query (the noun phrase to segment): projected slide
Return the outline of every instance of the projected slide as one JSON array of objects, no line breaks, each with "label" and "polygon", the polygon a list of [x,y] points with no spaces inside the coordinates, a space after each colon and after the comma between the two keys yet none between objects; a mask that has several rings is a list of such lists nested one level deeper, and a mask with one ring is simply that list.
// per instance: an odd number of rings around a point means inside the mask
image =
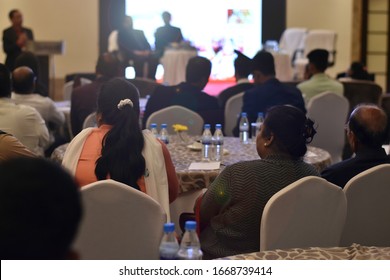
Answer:
[{"label": "projected slide", "polygon": [[154,46],[154,34],[156,29],[164,24],[160,16],[163,11],[169,11],[172,15],[172,20],[171,24],[181,28],[184,39],[197,49],[199,55],[209,58],[213,62],[212,75],[212,79],[226,79],[234,76],[234,70],[233,61],[235,57],[233,50],[236,49],[251,57],[261,48],[261,14],[262,0],[199,0],[195,1],[163,0],[126,0],[126,14],[132,16],[134,20],[134,28],[143,30],[148,40],[152,47]]}]

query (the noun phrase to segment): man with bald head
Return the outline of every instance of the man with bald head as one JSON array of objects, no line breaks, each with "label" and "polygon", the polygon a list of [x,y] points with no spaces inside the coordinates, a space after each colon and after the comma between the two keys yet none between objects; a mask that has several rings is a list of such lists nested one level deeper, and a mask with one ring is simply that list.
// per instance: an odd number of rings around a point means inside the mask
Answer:
[{"label": "man with bald head", "polygon": [[358,105],[351,114],[347,126],[347,137],[353,152],[355,153],[355,157],[340,162],[329,167],[322,172],[321,176],[327,180],[343,188],[350,179],[356,175],[374,166],[382,164],[390,163],[390,158],[382,147],[386,140],[388,131],[387,128],[387,118],[386,114],[382,109],[375,105]]},{"label": "man with bald head", "polygon": [[45,121],[47,126],[49,127],[51,131],[55,131],[58,128],[64,124],[65,120],[64,114],[57,109],[54,102],[48,97],[41,96],[40,94],[34,92],[36,80],[36,76],[34,72],[28,66],[22,66],[17,68],[12,72],[13,84],[13,92],[11,97],[16,104],[21,104],[30,106],[36,109],[40,114]]}]

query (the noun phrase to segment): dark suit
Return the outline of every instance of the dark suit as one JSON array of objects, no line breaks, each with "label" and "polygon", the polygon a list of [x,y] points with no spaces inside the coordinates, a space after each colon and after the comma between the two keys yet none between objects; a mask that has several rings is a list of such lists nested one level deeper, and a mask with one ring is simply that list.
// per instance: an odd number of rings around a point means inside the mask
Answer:
[{"label": "dark suit", "polygon": [[382,164],[390,163],[390,157],[386,153],[384,149],[381,148],[376,150],[368,150],[357,152],[355,157],[343,161],[333,165],[329,167],[322,171],[321,176],[328,181],[341,187],[344,188],[345,184],[353,177],[358,174],[372,167]]},{"label": "dark suit", "polygon": [[[6,59],[5,64],[10,71],[14,70],[15,62],[16,58],[22,53],[22,50],[16,43],[18,39],[18,35],[14,28],[13,27],[9,27],[3,31],[3,49],[7,56]],[[22,28],[22,32],[26,34],[28,39],[30,40],[34,40],[33,33],[31,29],[26,28]]]},{"label": "dark suit", "polygon": [[[258,116],[258,112],[262,112],[265,114],[268,109],[273,106],[280,105],[292,105],[302,110],[306,114],[305,104],[301,93],[299,89],[284,84],[275,78],[273,78],[262,84],[255,85],[252,89],[248,90],[244,93],[243,100],[243,105],[242,112],[246,112],[248,116],[249,123],[255,122]],[[238,121],[237,122],[237,126],[234,128],[233,133],[235,136],[239,136]]]},{"label": "dark suit", "polygon": [[147,78],[155,79],[155,74],[158,63],[158,60],[152,55],[145,57],[136,55],[133,51],[150,51],[151,48],[145,36],[143,31],[134,29],[125,29],[123,28],[118,30],[118,45],[122,55],[124,56],[124,62],[126,67],[129,60],[132,60],[136,75],[136,77],[143,77],[143,68],[146,61],[148,64],[148,69]]},{"label": "dark suit", "polygon": [[220,107],[223,111],[225,109],[226,101],[227,103],[228,99],[240,93],[248,90],[252,88],[254,85],[253,83],[245,82],[241,83],[238,83],[235,85],[231,87],[227,88],[220,93],[217,98]]},{"label": "dark suit", "polygon": [[218,106],[217,99],[214,97],[209,95],[197,88],[185,82],[175,86],[158,86],[147,102],[143,119],[144,128],[148,117],[154,112],[172,105],[180,105],[196,112],[201,115],[205,123],[209,123],[213,126],[217,123],[221,123],[222,114]]},{"label": "dark suit", "polygon": [[166,25],[161,27],[160,27],[156,30],[155,35],[155,47],[157,55],[160,57],[163,55],[164,50],[169,44],[173,42],[180,43],[183,39],[182,32],[181,34],[181,29],[170,25]]}]

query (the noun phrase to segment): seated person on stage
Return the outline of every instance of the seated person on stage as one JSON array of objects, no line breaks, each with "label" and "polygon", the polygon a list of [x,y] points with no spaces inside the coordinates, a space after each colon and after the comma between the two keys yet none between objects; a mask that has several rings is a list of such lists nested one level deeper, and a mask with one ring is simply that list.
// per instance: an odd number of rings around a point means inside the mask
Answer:
[{"label": "seated person on stage", "polygon": [[241,162],[227,166],[209,187],[207,191],[196,204],[200,211],[200,228],[200,236],[201,248],[204,253],[204,258],[209,259],[259,251],[260,247],[260,223],[264,207],[270,198],[276,193],[290,184],[306,176],[319,176],[315,167],[306,163],[302,159],[307,150],[306,144],[312,140],[315,133],[312,121],[306,118],[304,113],[295,107],[286,105],[272,107],[268,110],[264,121],[256,140],[257,151],[261,159]]},{"label": "seated person on stage", "polygon": [[216,98],[202,91],[207,84],[211,71],[211,62],[206,58],[197,56],[190,59],[186,67],[186,81],[174,86],[158,86],[147,102],[143,120],[145,126],[147,119],[152,113],[172,105],[180,105],[198,113],[203,118],[204,122],[213,125],[217,123],[220,123],[222,115]]},{"label": "seated person on stage", "polygon": [[237,57],[234,61],[235,75],[236,85],[235,85],[224,90],[218,95],[218,102],[221,109],[224,110],[227,101],[230,98],[253,87],[255,85],[249,82],[248,77],[252,72],[252,60],[240,52],[235,50]]},{"label": "seated person on stage", "polygon": [[118,31],[118,44],[123,60],[124,67],[127,67],[129,60],[132,60],[135,72],[137,77],[143,77],[144,68],[144,64],[147,63],[147,78],[155,80],[155,75],[158,63],[158,59],[152,54],[151,48],[145,36],[143,31],[134,29],[132,17],[126,15],[121,26]]},{"label": "seated person on stage", "polygon": [[315,49],[308,54],[307,57],[309,61],[308,68],[308,74],[310,77],[310,79],[300,83],[297,86],[302,93],[305,99],[306,103],[314,96],[324,92],[329,91],[338,94],[342,96],[344,91],[343,85],[338,81],[328,76],[325,72],[328,66],[328,61],[329,51],[322,49]]},{"label": "seated person on stage", "polygon": [[347,80],[363,80],[374,81],[374,78],[372,74],[371,75],[367,72],[366,68],[363,63],[357,62],[353,62],[347,71],[348,72],[339,73],[336,78],[342,81]]},{"label": "seated person on stage", "polygon": [[26,51],[28,52],[23,52],[16,58],[15,63],[15,68],[21,67],[22,66],[26,66],[30,68],[34,73],[36,78],[34,93],[37,93],[43,96],[48,96],[48,90],[46,86],[42,83],[41,83],[39,78],[40,68],[39,61],[36,55],[31,52]]},{"label": "seated person on stage", "polygon": [[36,154],[42,156],[44,155],[44,151],[51,143],[49,133],[44,120],[36,109],[30,106],[15,104],[11,98],[11,88],[12,82],[10,73],[4,64],[0,64],[0,116],[1,114],[0,123],[0,129],[14,136],[31,151]]},{"label": "seated person on stage", "polygon": [[30,260],[34,259],[45,260],[77,259],[77,254],[70,249],[76,235],[82,214],[81,198],[78,187],[70,175],[59,166],[47,160],[39,158],[17,158],[0,163],[0,207],[1,225],[0,254],[1,260]]},{"label": "seated person on stage", "polygon": [[35,157],[36,155],[30,151],[17,139],[13,136],[1,130],[0,131],[0,162],[13,158],[20,157]]},{"label": "seated person on stage", "polygon": [[6,59],[5,64],[10,71],[14,70],[15,64],[15,59],[20,55],[22,51],[26,46],[29,40],[34,40],[33,33],[31,29],[23,27],[23,16],[19,10],[14,9],[10,11],[8,15],[10,20],[11,20],[12,26],[4,30],[3,31],[3,49],[7,56]]},{"label": "seated person on stage", "polygon": [[98,128],[88,128],[79,133],[70,143],[64,155],[63,165],[69,169],[81,186],[100,180],[111,179],[121,182],[152,196],[166,211],[169,207],[169,203],[175,200],[178,194],[178,183],[175,170],[168,150],[165,145],[161,142],[148,130],[141,131],[139,124],[139,93],[136,87],[123,78],[114,78],[101,86],[97,102],[97,118]]},{"label": "seated person on stage", "polygon": [[82,129],[85,118],[92,113],[96,111],[96,103],[99,89],[103,83],[114,77],[119,76],[120,68],[119,62],[113,54],[109,53],[104,53],[99,56],[95,69],[96,79],[92,83],[76,87],[73,91],[71,95],[71,110],[70,114],[71,120],[71,126],[73,135],[77,135]]},{"label": "seated person on stage", "polygon": [[155,49],[156,55],[161,58],[163,54],[166,47],[170,45],[170,43],[180,43],[183,39],[182,33],[180,28],[172,26],[170,23],[171,19],[171,15],[169,12],[165,11],[162,14],[162,18],[164,22],[164,26],[158,28],[155,33]]},{"label": "seated person on stage", "polygon": [[386,114],[382,109],[375,105],[359,105],[351,114],[347,126],[347,135],[348,141],[355,155],[355,157],[340,162],[329,167],[322,171],[321,176],[330,182],[335,184],[343,188],[350,179],[356,175],[370,168],[381,164],[390,163],[390,158],[382,147],[386,140],[388,132],[387,127],[387,118]]},{"label": "seated person on stage", "polygon": [[[274,59],[271,53],[263,51],[259,51],[252,60],[253,72],[253,77],[255,85],[256,86],[244,92],[242,112],[247,112],[249,123],[256,122],[257,117],[259,112],[265,113],[268,108],[277,105],[286,105],[284,104],[292,105],[300,109],[304,113],[306,113],[305,105],[300,91],[295,87],[285,85],[275,78],[275,68]],[[237,121],[237,125],[233,130],[233,135],[237,137],[239,134],[239,127],[238,129],[239,118]]]},{"label": "seated person on stage", "polygon": [[51,140],[50,141],[54,144],[44,152],[49,157],[54,148],[66,142],[58,133],[60,129],[65,123],[65,115],[57,109],[53,100],[48,97],[46,97],[34,92],[36,81],[36,77],[33,71],[29,68],[25,66],[22,66],[14,69],[12,73],[13,83],[13,92],[11,96],[12,100],[17,104],[27,105],[36,109],[44,120],[48,128]]}]

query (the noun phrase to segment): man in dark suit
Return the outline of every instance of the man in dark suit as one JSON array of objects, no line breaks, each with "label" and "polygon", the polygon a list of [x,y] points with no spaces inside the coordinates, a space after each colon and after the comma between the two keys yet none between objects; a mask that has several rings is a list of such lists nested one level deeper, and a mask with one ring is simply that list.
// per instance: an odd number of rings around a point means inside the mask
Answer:
[{"label": "man in dark suit", "polygon": [[14,9],[9,12],[9,18],[12,24],[12,26],[8,28],[3,31],[3,49],[7,56],[6,59],[5,64],[11,72],[15,67],[15,62],[16,58],[20,55],[22,51],[26,46],[28,40],[34,40],[33,33],[31,29],[26,28],[22,26],[23,22],[23,16],[19,10]]},{"label": "man in dark suit", "polygon": [[359,105],[351,114],[347,126],[347,137],[353,152],[357,155],[354,157],[343,161],[326,168],[320,175],[327,180],[343,188],[350,179],[356,175],[370,168],[381,164],[390,163],[390,158],[382,147],[387,137],[387,118],[386,114],[382,109],[375,105]]},{"label": "man in dark suit", "polygon": [[172,26],[170,23],[171,19],[171,14],[166,11],[162,13],[162,18],[164,22],[164,26],[158,28],[155,33],[155,51],[157,56],[160,57],[164,54],[164,50],[170,43],[180,43],[183,39],[182,33],[180,28]]},{"label": "man in dark suit", "polygon": [[135,72],[137,77],[143,77],[144,67],[145,63],[147,63],[147,78],[155,80],[155,75],[158,63],[158,59],[152,54],[151,48],[145,36],[143,31],[134,29],[132,17],[126,15],[124,18],[122,27],[118,31],[118,44],[120,52],[123,57],[123,62],[125,67],[127,67],[129,60],[132,60]]},{"label": "man in dark suit", "polygon": [[213,125],[221,122],[221,112],[218,106],[217,99],[202,91],[208,82],[211,71],[211,62],[206,58],[197,56],[190,59],[186,68],[186,81],[174,86],[158,86],[155,91],[148,100],[143,118],[143,125],[144,127],[149,116],[154,112],[169,106],[178,105],[185,107],[196,112],[201,115],[205,123],[209,123]]},{"label": "man in dark suit", "polygon": [[234,62],[235,72],[236,85],[235,85],[224,90],[218,95],[218,102],[221,109],[224,110],[227,100],[235,95],[245,91],[253,87],[254,84],[249,82],[248,77],[252,72],[252,60],[240,52],[235,50],[237,57]]},{"label": "man in dark suit", "polygon": [[[301,93],[299,89],[284,84],[275,78],[275,65],[273,56],[269,52],[259,51],[252,60],[253,62],[253,75],[255,86],[251,89],[245,91],[243,98],[243,103],[242,112],[246,112],[248,117],[249,123],[256,122],[257,117],[259,112],[265,113],[268,108],[278,105],[291,105],[296,107],[306,113],[305,104]],[[233,130],[233,134],[236,136],[240,135],[238,126],[239,120],[238,118],[237,125]]]}]

